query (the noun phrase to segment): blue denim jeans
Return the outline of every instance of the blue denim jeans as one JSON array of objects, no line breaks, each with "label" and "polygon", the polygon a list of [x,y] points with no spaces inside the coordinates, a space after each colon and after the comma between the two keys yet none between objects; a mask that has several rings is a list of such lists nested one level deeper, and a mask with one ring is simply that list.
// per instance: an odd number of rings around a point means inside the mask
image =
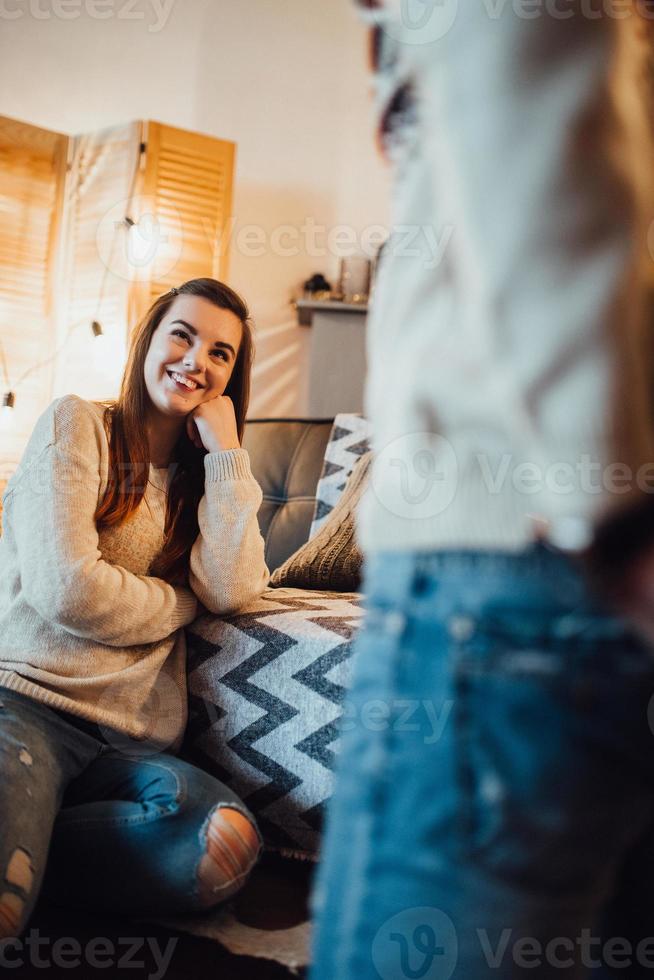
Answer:
[{"label": "blue denim jeans", "polygon": [[[5,893],[11,891],[16,911],[21,910],[19,932],[24,930],[39,894],[58,905],[99,909],[127,915],[176,914],[204,909],[198,894],[198,866],[207,849],[206,831],[212,812],[221,804],[240,811],[254,824],[254,818],[232,790],[204,771],[175,756],[142,748],[129,754],[111,742],[122,744],[118,732],[115,740],[105,738],[109,731],[47,706],[17,692],[0,687],[0,866]],[[216,902],[231,896],[244,882],[233,882],[216,895]]]},{"label": "blue denim jeans", "polygon": [[355,647],[352,685],[345,705],[335,791],[328,810],[321,865],[312,901],[317,922],[312,980],[401,980],[415,977],[466,980],[485,978],[614,976],[654,976],[654,941],[641,943],[654,935],[654,655],[627,627],[593,600],[572,560],[539,545],[517,554],[465,552],[372,554],[365,565],[366,620]]}]

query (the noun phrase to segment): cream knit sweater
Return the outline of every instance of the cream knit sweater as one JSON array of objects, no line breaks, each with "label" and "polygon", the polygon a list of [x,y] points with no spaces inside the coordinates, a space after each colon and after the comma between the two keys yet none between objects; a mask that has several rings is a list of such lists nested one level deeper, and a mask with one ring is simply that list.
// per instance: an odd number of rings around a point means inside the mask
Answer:
[{"label": "cream knit sweater", "polygon": [[393,161],[392,236],[384,251],[367,326],[368,372],[364,412],[373,424],[374,466],[358,515],[357,533],[364,552],[455,549],[521,551],[542,535],[573,551],[589,543],[595,523],[652,488],[651,325],[641,313],[644,279],[637,266],[644,261],[649,278],[654,245],[650,88],[643,99],[634,78],[650,79],[651,29],[631,11],[587,17],[581,0],[558,5],[562,16],[509,3],[432,3],[410,14],[401,0],[357,0],[367,19],[379,24],[380,64],[376,87],[378,123],[391,125],[387,143]]},{"label": "cream knit sweater", "polygon": [[68,394],[55,400],[38,419],[17,471],[8,482],[3,498],[3,535],[0,539],[0,685],[102,725],[171,752],[179,747],[187,718],[185,626],[197,616],[197,597],[212,612],[227,615],[264,591],[269,577],[257,516],[263,493],[251,474],[248,453],[240,448],[205,455],[205,491],[198,508],[199,533],[191,551],[189,588],[172,586],[156,575],[156,559],[162,549],[168,470],[151,467],[147,491],[135,515],[123,525],[98,532],[92,516],[108,482],[108,442],[102,421],[103,406]]}]

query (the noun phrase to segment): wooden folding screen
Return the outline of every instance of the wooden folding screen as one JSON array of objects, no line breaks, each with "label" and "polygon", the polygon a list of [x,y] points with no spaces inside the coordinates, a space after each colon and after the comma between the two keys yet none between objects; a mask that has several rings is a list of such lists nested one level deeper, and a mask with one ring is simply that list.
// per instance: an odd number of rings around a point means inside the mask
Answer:
[{"label": "wooden folding screen", "polygon": [[[0,358],[0,391],[16,390],[14,425],[0,429],[0,466],[17,461],[34,422],[52,398],[71,391],[90,398],[107,397],[116,392],[130,332],[156,295],[194,276],[227,277],[228,253],[225,232],[231,216],[235,144],[153,121],[140,121],[72,138],[0,116],[0,339],[7,363],[8,381]],[[109,372],[99,375],[91,363],[93,319],[99,321],[107,339]]]}]

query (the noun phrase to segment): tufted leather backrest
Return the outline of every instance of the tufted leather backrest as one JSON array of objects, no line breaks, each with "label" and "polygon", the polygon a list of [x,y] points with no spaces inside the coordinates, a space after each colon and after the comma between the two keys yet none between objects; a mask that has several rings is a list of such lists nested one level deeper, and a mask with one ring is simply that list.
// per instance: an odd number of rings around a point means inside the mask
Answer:
[{"label": "tufted leather backrest", "polygon": [[258,515],[260,527],[266,543],[266,562],[271,572],[280,565],[308,539],[314,510],[316,487],[322,471],[325,450],[334,419],[255,419],[247,422],[242,446],[249,452],[253,474],[263,490],[263,501]]}]

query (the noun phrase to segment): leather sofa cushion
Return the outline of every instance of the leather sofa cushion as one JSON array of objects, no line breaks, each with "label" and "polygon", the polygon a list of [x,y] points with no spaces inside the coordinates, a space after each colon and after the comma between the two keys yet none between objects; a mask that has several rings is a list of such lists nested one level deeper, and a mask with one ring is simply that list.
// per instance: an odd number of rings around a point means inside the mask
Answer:
[{"label": "leather sofa cushion", "polygon": [[253,474],[263,490],[263,501],[258,515],[260,527],[266,543],[266,561],[271,573],[308,540],[315,507],[316,488],[321,474],[326,446],[332,429],[333,419],[316,420],[298,419],[263,419],[247,421],[242,445],[249,453]]}]

